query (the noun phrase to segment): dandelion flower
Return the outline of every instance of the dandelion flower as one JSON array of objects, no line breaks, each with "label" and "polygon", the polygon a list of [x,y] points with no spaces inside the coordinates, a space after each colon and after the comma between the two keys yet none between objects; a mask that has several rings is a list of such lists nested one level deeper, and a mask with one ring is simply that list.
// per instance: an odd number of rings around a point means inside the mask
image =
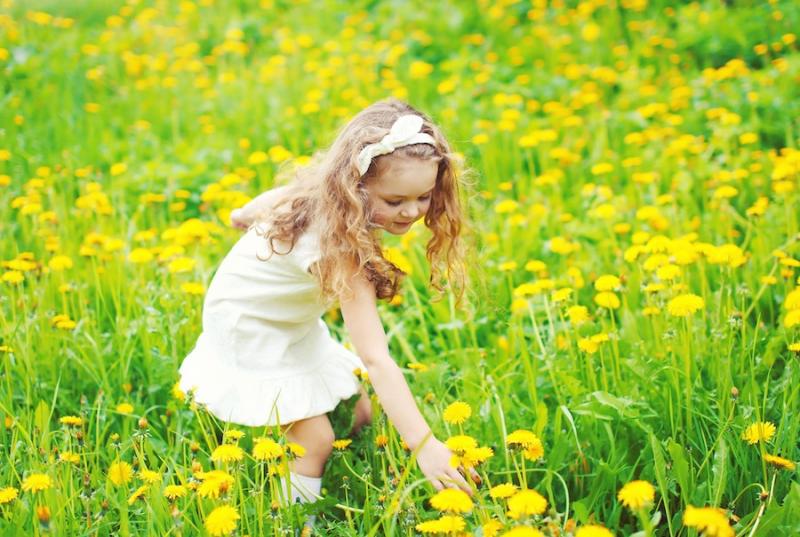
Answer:
[{"label": "dandelion flower", "polygon": [[448,423],[457,425],[466,421],[472,415],[472,410],[469,404],[461,401],[457,401],[452,403],[444,410],[443,417]]},{"label": "dandelion flower", "polygon": [[589,319],[589,314],[588,309],[584,306],[573,306],[567,309],[567,314],[569,318],[572,325],[577,325],[583,323]]},{"label": "dandelion flower", "polygon": [[516,492],[517,488],[514,484],[510,483],[505,483],[494,486],[490,489],[489,493],[491,498],[495,499],[502,498],[507,498],[511,496]]},{"label": "dandelion flower", "polygon": [[237,445],[229,444],[223,444],[214,449],[211,455],[211,459],[216,462],[222,462],[224,463],[238,461],[242,460],[244,456],[244,450]]},{"label": "dandelion flower", "polygon": [[628,483],[621,488],[617,496],[619,501],[632,510],[637,510],[652,505],[654,500],[655,492],[653,485],[646,481],[640,480],[636,480]]},{"label": "dandelion flower", "polygon": [[203,481],[198,488],[197,491],[200,496],[206,498],[218,498],[223,493],[228,491],[233,484],[235,480],[231,475],[226,472],[219,470],[214,470],[207,472],[200,472],[197,477]]},{"label": "dandelion flower", "polygon": [[508,499],[508,515],[515,520],[524,517],[532,515],[539,515],[543,513],[547,506],[547,501],[543,496],[534,490],[525,489],[516,493]]},{"label": "dandelion flower", "polygon": [[748,427],[743,433],[742,438],[750,445],[756,444],[761,441],[768,442],[772,439],[776,432],[776,428],[774,424],[770,422],[756,422]]},{"label": "dandelion flower", "polygon": [[603,275],[598,278],[594,283],[595,290],[599,292],[605,292],[612,291],[617,288],[621,286],[621,281],[619,277],[612,275]]},{"label": "dandelion flower", "polygon": [[518,526],[502,534],[501,537],[543,537],[543,534],[538,530],[529,526]]},{"label": "dandelion flower", "polygon": [[134,408],[132,404],[125,402],[121,403],[119,403],[115,408],[116,411],[122,414],[131,414],[134,410]]},{"label": "dandelion flower", "polygon": [[11,502],[18,497],[18,489],[14,487],[7,487],[0,489],[0,506]]},{"label": "dandelion flower", "polygon": [[613,537],[613,533],[609,530],[603,526],[599,525],[585,525],[578,529],[576,533],[575,532],[575,537]]},{"label": "dandelion flower", "polygon": [[137,500],[142,498],[149,487],[148,485],[142,485],[134,491],[134,493],[129,497],[127,501],[128,505],[133,505]]},{"label": "dandelion flower", "polygon": [[63,425],[78,427],[83,424],[83,420],[81,417],[69,415],[70,416],[64,416],[60,418],[59,422]]},{"label": "dandelion flower", "polygon": [[610,309],[616,309],[620,307],[620,301],[616,294],[612,292],[608,291],[606,292],[601,292],[595,295],[594,300],[598,306]]},{"label": "dandelion flower", "polygon": [[185,486],[181,485],[169,485],[165,487],[163,494],[167,499],[173,500],[183,497],[187,494],[187,490]]},{"label": "dandelion flower", "polygon": [[526,447],[540,441],[537,435],[530,431],[521,429],[518,429],[507,435],[506,440],[506,444],[512,447]]},{"label": "dandelion flower", "polygon": [[236,529],[237,521],[240,517],[236,510],[232,507],[227,505],[223,505],[214,509],[207,517],[204,524],[209,534],[215,537],[229,535]]},{"label": "dandelion flower", "polygon": [[292,442],[288,442],[286,445],[287,453],[288,453],[296,457],[301,458],[306,454],[306,449],[302,445]]},{"label": "dandelion flower", "polygon": [[468,450],[477,448],[478,444],[476,440],[472,437],[467,435],[457,435],[447,439],[445,442],[446,446],[452,451],[458,453],[464,453]]},{"label": "dandelion flower", "polygon": [[223,436],[225,440],[230,440],[237,441],[241,439],[245,434],[242,430],[232,429],[224,432]]},{"label": "dandelion flower", "polygon": [[680,295],[670,300],[667,305],[667,310],[671,315],[679,317],[685,317],[690,315],[701,309],[705,306],[705,302],[702,297],[691,293]]},{"label": "dandelion flower", "polygon": [[694,528],[708,536],[719,537],[734,537],[735,533],[729,524],[727,515],[722,509],[713,507],[703,507],[699,508],[688,505],[683,517],[683,525]]},{"label": "dandelion flower", "polygon": [[336,439],[332,444],[333,448],[340,451],[345,449],[352,443],[352,439]]},{"label": "dandelion flower", "polygon": [[465,528],[466,524],[462,517],[451,515],[445,515],[438,519],[420,523],[415,526],[416,530],[422,533],[453,533],[460,532]]},{"label": "dandelion flower", "polygon": [[268,438],[260,438],[257,439],[253,448],[253,456],[258,460],[264,461],[277,459],[279,457],[283,454],[283,449],[278,443]]},{"label": "dandelion flower", "polygon": [[796,467],[795,463],[789,460],[779,456],[768,454],[764,454],[763,458],[765,462],[774,466],[778,468],[783,469],[790,471],[794,471]]},{"label": "dandelion flower", "polygon": [[111,464],[108,471],[108,477],[114,485],[118,486],[129,482],[133,473],[131,465],[129,463],[122,461],[118,461]]},{"label": "dandelion flower", "polygon": [[544,450],[543,445],[540,439],[536,438],[535,440],[528,445],[524,447],[522,452],[525,459],[532,461],[536,461],[540,459],[544,456]]},{"label": "dandelion flower", "polygon": [[440,511],[444,511],[454,513],[467,513],[471,511],[473,507],[473,503],[467,493],[459,489],[443,489],[433,496],[430,500],[431,506]]},{"label": "dandelion flower", "polygon": [[65,462],[76,464],[80,463],[80,457],[78,454],[68,451],[64,451],[59,454],[59,460]]},{"label": "dandelion flower", "polygon": [[24,491],[37,492],[46,490],[52,487],[52,479],[47,474],[35,473],[30,475],[22,482],[22,488]]},{"label": "dandelion flower", "polygon": [[156,483],[161,481],[161,474],[155,471],[147,469],[144,469],[139,472],[138,477],[146,483],[151,484]]}]

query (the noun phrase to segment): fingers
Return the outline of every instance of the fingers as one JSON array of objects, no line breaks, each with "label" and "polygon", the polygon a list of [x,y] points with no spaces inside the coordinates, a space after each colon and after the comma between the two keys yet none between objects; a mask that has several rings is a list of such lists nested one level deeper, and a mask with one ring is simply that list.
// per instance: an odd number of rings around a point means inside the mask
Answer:
[{"label": "fingers", "polygon": [[455,469],[450,469],[445,480],[446,486],[453,488],[459,488],[470,495],[473,493],[472,487],[468,484],[462,475]]}]

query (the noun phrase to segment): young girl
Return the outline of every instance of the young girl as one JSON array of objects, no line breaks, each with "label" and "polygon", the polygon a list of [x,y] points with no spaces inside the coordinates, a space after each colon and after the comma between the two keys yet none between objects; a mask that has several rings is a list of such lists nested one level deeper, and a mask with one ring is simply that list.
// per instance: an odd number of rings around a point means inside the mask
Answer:
[{"label": "young girl", "polygon": [[[451,451],[431,433],[413,398],[402,373],[389,354],[387,340],[376,309],[376,300],[395,297],[402,272],[382,256],[381,231],[402,235],[420,218],[432,232],[427,248],[432,287],[441,293],[445,279],[461,290],[464,277],[459,238],[462,225],[457,180],[447,141],[429,118],[402,101],[391,99],[375,103],[360,112],[343,128],[328,151],[299,173],[291,184],[265,192],[231,215],[233,226],[249,229],[222,262],[209,286],[203,309],[203,329],[194,348],[180,366],[180,386],[221,420],[249,426],[280,425],[288,439],[306,448],[306,455],[291,462],[288,487],[293,502],[317,500],[325,464],[332,450],[334,434],[327,414],[341,401],[359,393],[354,431],[371,420],[369,400],[354,373],[355,368],[366,370],[382,407],[410,449],[418,450],[417,463],[436,490],[454,486],[473,494],[460,469],[449,466]],[[320,317],[337,300],[356,355],[334,340]]]}]

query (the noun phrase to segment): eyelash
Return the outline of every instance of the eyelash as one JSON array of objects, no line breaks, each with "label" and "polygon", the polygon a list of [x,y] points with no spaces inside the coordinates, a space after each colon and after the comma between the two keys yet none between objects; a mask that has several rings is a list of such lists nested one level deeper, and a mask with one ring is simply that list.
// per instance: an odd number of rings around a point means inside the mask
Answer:
[{"label": "eyelash", "polygon": [[[400,205],[401,201],[386,201],[387,204],[391,206],[395,207]],[[423,201],[427,201],[432,196],[429,194],[427,194],[423,196],[419,198],[419,199]]]}]

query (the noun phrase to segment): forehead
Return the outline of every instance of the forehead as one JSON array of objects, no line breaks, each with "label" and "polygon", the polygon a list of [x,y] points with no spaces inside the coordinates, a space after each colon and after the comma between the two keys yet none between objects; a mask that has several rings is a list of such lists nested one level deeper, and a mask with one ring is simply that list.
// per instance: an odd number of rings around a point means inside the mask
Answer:
[{"label": "forehead", "polygon": [[383,196],[412,197],[418,197],[430,191],[435,187],[438,170],[438,161],[433,159],[401,158],[390,158],[381,163],[380,172],[371,183],[370,188]]}]

